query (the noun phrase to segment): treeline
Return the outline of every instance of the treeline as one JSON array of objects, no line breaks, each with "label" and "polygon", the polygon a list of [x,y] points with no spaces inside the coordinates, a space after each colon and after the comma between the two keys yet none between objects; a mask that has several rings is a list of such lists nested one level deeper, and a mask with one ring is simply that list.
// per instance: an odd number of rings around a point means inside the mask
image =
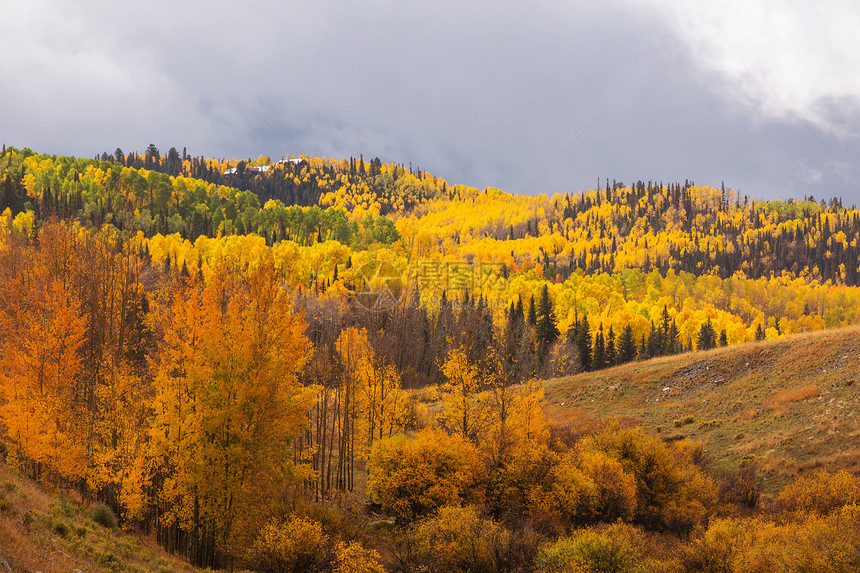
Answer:
[{"label": "treeline", "polygon": [[316,205],[334,205],[351,211],[359,207],[384,215],[399,211],[409,210],[416,205],[438,194],[447,192],[447,183],[412,166],[385,164],[377,157],[366,163],[362,157],[339,161],[311,158],[296,158],[275,163],[270,157],[259,156],[256,160],[246,159],[217,160],[189,156],[184,147],[182,155],[172,146],[166,155],[162,155],[154,144],[150,144],[145,152],[124,154],[118,147],[112,155],[105,152],[94,160],[101,162],[107,162],[132,168],[150,170],[176,177],[181,176],[197,179],[213,184],[233,187],[256,194],[263,203],[271,199],[279,200],[287,205],[311,206]]},{"label": "treeline", "polygon": [[258,234],[270,244],[280,241],[292,241],[303,245],[333,240],[348,244],[378,242],[388,244],[400,238],[391,220],[368,212],[360,219],[350,218],[343,209],[291,206],[277,199],[262,201],[257,193],[181,175],[176,176],[145,168],[156,165],[155,161],[136,160],[132,154],[125,161],[142,167],[128,167],[119,161],[101,161],[35,155],[27,150],[19,151],[9,148],[0,162],[0,213],[8,208],[13,216],[32,212],[37,222],[53,216],[74,218],[94,227],[110,224],[121,230],[140,231],[147,235],[176,233],[193,241],[201,236]]},{"label": "treeline", "polygon": [[[577,268],[590,272],[615,270],[613,255],[618,249],[618,243],[628,243],[629,231],[650,231],[656,238],[655,242],[636,243],[653,252],[646,255],[641,267],[647,272],[654,268],[664,273],[670,269],[695,273],[710,272],[725,279],[740,270],[753,278],[790,272],[797,276],[805,274],[838,283],[857,286],[860,261],[860,213],[854,208],[844,208],[840,199],[817,203],[812,197],[798,201],[750,201],[748,197],[739,197],[732,190],[697,187],[691,183],[665,185],[639,182],[629,188],[618,182],[601,190],[571,198],[568,194],[558,205],[560,213],[558,220],[570,238],[580,226],[597,236],[600,244],[573,254],[565,267],[555,260],[556,269],[564,275]],[[666,236],[667,245],[660,247],[661,235]],[[674,234],[686,237],[686,241],[672,239]],[[602,208],[604,204],[610,205],[609,214]],[[705,236],[716,240],[697,241]],[[568,218],[574,223],[565,225]]]},{"label": "treeline", "polygon": [[[153,265],[196,274],[202,261],[210,263],[224,256],[235,256],[250,266],[271,254],[291,286],[339,308],[358,309],[374,307],[365,297],[386,292],[383,277],[375,277],[384,266],[398,278],[386,294],[393,296],[388,307],[367,313],[367,318],[345,318],[348,324],[358,324],[372,332],[396,332],[388,344],[373,340],[374,347],[390,356],[404,375],[404,385],[414,387],[437,382],[440,341],[458,336],[461,308],[480,307],[481,320],[492,324],[499,345],[514,310],[528,319],[528,337],[531,357],[519,360],[543,376],[559,375],[580,370],[576,353],[585,354],[575,342],[578,325],[587,317],[591,348],[599,350],[601,337],[607,365],[643,358],[853,324],[860,320],[860,290],[781,276],[754,280],[739,274],[727,279],[704,275],[647,273],[634,269],[610,275],[574,273],[566,282],[549,283],[535,271],[508,271],[506,266],[432,260],[412,262],[402,242],[388,248],[354,249],[336,242],[318,243],[304,247],[284,242],[268,248],[262,238],[232,236],[219,239],[200,238],[193,243],[176,235],[156,236],[144,242]],[[560,337],[538,333],[537,322],[531,322],[532,312],[539,309],[545,286],[554,326],[542,325],[541,332],[559,331]],[[544,340],[540,353],[544,359],[537,368],[538,339]],[[614,358],[609,340],[615,340]],[[438,330],[435,325],[452,325]]]},{"label": "treeline", "polygon": [[10,207],[13,215],[30,207],[39,219],[52,214],[77,217],[96,226],[108,222],[121,228],[138,229],[147,234],[178,232],[191,239],[204,235],[257,233],[271,242],[296,239],[303,241],[336,237],[350,241],[354,235],[339,216],[332,215],[330,227],[295,235],[297,206],[341,209],[353,223],[383,215],[392,217],[416,257],[444,250],[468,256],[478,249],[515,269],[539,268],[547,280],[565,279],[578,271],[588,274],[620,272],[627,269],[712,275],[726,279],[740,272],[753,279],[784,275],[856,287],[860,278],[860,211],[843,206],[841,200],[757,201],[737,195],[732,189],[697,186],[690,182],[666,184],[640,181],[628,187],[618,181],[585,193],[520,198],[491,188],[484,191],[448,183],[423,171],[373,160],[304,158],[279,164],[264,156],[251,161],[196,159],[172,147],[165,157],[151,144],[145,153],[104,153],[98,161],[40,156],[10,148],[1,161],[0,210]]},{"label": "treeline", "polygon": [[768,278],[785,274],[792,277],[857,286],[860,261],[860,210],[843,206],[841,200],[751,201],[730,189],[681,184],[638,183],[630,187],[620,183],[582,193],[532,197],[510,195],[495,189],[475,190],[423,205],[400,226],[409,242],[423,254],[441,248],[468,256],[481,256],[507,262],[512,269],[539,269],[547,280],[564,280],[576,272],[613,274],[629,269],[717,276],[724,279],[740,273],[752,278]]}]

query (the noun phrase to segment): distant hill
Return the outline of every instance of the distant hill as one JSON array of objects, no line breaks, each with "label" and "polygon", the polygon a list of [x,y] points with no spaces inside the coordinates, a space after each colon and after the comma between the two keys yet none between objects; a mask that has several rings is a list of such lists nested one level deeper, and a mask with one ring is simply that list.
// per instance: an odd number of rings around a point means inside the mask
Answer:
[{"label": "distant hill", "polygon": [[683,436],[703,441],[716,466],[729,469],[753,463],[763,476],[765,490],[776,491],[794,474],[818,467],[859,471],[860,459],[860,328],[850,328],[798,335],[781,339],[631,363],[607,370],[546,381],[547,413],[552,423],[587,427],[600,418],[620,418],[658,432],[667,439]]}]

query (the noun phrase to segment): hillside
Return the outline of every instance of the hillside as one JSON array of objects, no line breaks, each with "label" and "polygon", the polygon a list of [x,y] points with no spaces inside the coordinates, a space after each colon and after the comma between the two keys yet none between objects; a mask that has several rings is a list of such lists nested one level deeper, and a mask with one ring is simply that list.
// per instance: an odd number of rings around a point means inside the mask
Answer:
[{"label": "hillside", "polygon": [[[834,414],[850,409],[853,382],[854,330],[793,337],[799,333],[860,325],[860,211],[836,201],[755,202],[726,189],[691,184],[617,183],[582,193],[531,197],[453,185],[426,173],[374,160],[216,161],[169,152],[165,162],[152,145],[145,155],[118,153],[89,161],[8,148],[0,155],[0,442],[16,472],[108,504],[127,527],[154,532],[159,544],[186,556],[194,566],[273,569],[261,563],[315,531],[319,563],[392,563],[385,540],[374,533],[362,504],[364,489],[399,526],[418,521],[430,528],[437,510],[515,535],[533,525],[542,531],[515,560],[528,570],[540,545],[578,526],[622,521],[649,532],[688,534],[740,506],[752,510],[750,471],[712,477],[710,469],[736,470],[740,463],[755,467],[772,493],[794,473],[818,463],[854,469],[853,426]],[[98,542],[73,501],[45,502],[41,545],[122,560],[127,550]],[[559,427],[573,423],[572,439],[555,439],[540,413],[543,388],[526,382],[585,371],[598,372],[549,382],[549,412]],[[459,460],[454,482],[435,468],[416,469],[426,447]],[[386,494],[385,477],[405,467],[416,480],[411,489]],[[699,467],[701,448],[689,441],[654,437],[654,429],[667,438],[704,438],[716,467]],[[605,417],[640,423],[646,431],[613,425],[586,432]],[[416,397],[423,388],[439,402],[436,417]],[[20,540],[19,511],[3,525]],[[391,536],[408,544],[412,529],[398,527]],[[421,563],[438,548],[428,546],[409,558]],[[666,490],[653,489],[657,469]],[[63,530],[73,541],[51,541]]]},{"label": "hillside", "polygon": [[857,413],[860,408],[860,328],[854,327],[830,331],[802,334],[780,339],[632,363],[605,370],[546,381],[547,415],[556,424],[584,425],[599,418],[623,418],[668,437],[685,436],[704,442],[717,467],[728,469],[751,463],[760,471],[766,490],[775,491],[796,473],[822,466],[830,470],[845,469],[856,472],[860,467],[860,418]]},{"label": "hillside", "polygon": [[7,467],[0,457],[0,555],[9,567],[0,562],[0,571],[57,573],[126,571],[137,573],[194,572],[186,560],[169,555],[160,549],[153,540],[139,534],[110,529],[94,522],[90,517],[91,509],[62,491],[51,491]]}]

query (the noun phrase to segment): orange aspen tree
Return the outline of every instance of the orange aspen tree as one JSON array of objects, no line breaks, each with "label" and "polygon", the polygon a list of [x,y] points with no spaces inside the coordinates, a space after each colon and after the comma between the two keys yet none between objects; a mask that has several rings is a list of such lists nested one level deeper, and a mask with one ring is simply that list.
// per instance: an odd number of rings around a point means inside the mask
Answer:
[{"label": "orange aspen tree", "polygon": [[169,293],[170,305],[159,314],[165,342],[155,366],[155,391],[151,437],[152,483],[161,484],[156,501],[162,540],[171,549],[183,549],[196,564],[214,564],[216,551],[236,552],[271,502],[285,485],[308,476],[308,472],[292,465],[292,439],[298,435],[316,396],[316,388],[299,386],[297,374],[312,353],[303,320],[295,315],[271,262],[241,276],[230,267],[218,267],[208,283],[175,284]]}]

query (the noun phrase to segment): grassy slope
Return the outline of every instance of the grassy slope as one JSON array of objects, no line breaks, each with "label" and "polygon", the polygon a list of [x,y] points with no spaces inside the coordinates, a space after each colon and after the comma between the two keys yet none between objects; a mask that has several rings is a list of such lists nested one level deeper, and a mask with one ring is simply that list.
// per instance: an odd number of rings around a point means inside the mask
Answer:
[{"label": "grassy slope", "polygon": [[[170,556],[160,550],[152,539],[108,529],[93,522],[87,517],[89,512],[76,500],[62,494],[52,493],[31,480],[21,477],[0,461],[0,554],[15,572],[69,573],[77,569],[83,572],[121,571],[138,572],[192,572],[193,570],[184,560]],[[8,570],[0,561],[0,573]]]},{"label": "grassy slope", "polygon": [[717,468],[736,468],[743,462],[754,461],[762,473],[765,491],[775,491],[800,470],[820,466],[860,471],[860,326],[805,334],[777,340],[747,344],[629,364],[597,372],[546,381],[547,415],[553,423],[567,425],[588,424],[599,418],[625,418],[666,436],[685,436],[704,442]]}]

